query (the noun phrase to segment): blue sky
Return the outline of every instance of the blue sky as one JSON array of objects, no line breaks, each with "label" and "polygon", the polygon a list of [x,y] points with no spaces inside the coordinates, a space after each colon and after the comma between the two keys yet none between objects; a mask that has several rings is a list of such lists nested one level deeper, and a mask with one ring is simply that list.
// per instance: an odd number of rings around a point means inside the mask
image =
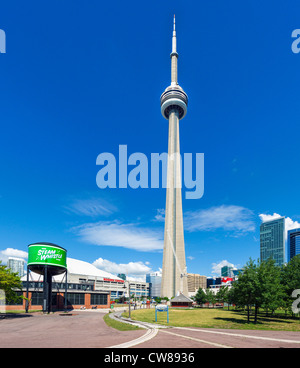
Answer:
[{"label": "blue sky", "polygon": [[292,31],[300,27],[299,15],[300,3],[292,0],[287,3],[276,1],[217,1],[212,2],[167,0],[156,4],[152,2],[120,1],[108,2],[67,0],[63,2],[17,1],[7,2],[0,7],[0,28],[6,32],[6,54],[0,54],[1,86],[0,90],[1,122],[0,147],[1,178],[0,185],[0,257],[4,260],[10,254],[24,256],[29,244],[37,241],[53,242],[66,248],[70,257],[87,261],[114,273],[119,270],[139,277],[149,270],[158,271],[162,263],[164,189],[99,189],[96,184],[97,167],[96,158],[101,152],[111,152],[117,157],[119,145],[127,145],[128,153],[141,152],[150,157],[152,152],[167,152],[168,123],[160,114],[160,95],[170,83],[170,58],[173,14],[176,14],[179,60],[179,83],[189,95],[188,114],[180,123],[181,153],[205,153],[205,195],[199,200],[183,200],[187,271],[211,276],[224,259],[238,267],[244,265],[250,257],[258,259],[260,214],[289,216],[292,226],[300,222],[299,195],[299,117],[300,55],[292,52]]}]

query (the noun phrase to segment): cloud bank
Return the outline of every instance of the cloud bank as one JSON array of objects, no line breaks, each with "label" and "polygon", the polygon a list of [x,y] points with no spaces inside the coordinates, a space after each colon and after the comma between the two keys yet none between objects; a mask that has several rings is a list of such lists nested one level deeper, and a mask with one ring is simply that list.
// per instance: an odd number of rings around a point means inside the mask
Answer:
[{"label": "cloud bank", "polygon": [[185,229],[190,232],[201,231],[213,231],[219,229],[232,232],[234,236],[238,236],[255,231],[255,224],[253,219],[254,215],[252,211],[244,207],[232,205],[221,205],[221,206],[187,212],[184,217]]},{"label": "cloud bank", "polygon": [[95,223],[89,223],[78,226],[72,229],[82,240],[95,245],[102,246],[122,247],[125,248],[143,252],[152,251],[159,251],[163,249],[163,232],[152,229],[144,228],[134,224],[124,224],[117,221],[100,221]]},{"label": "cloud bank", "polygon": [[9,257],[12,257],[24,259],[26,262],[29,254],[27,252],[12,248],[7,248],[4,250],[0,251],[0,259],[4,265],[5,264],[6,264],[8,260]]},{"label": "cloud bank", "polygon": [[134,262],[130,262],[126,264],[118,264],[114,262],[101,258],[99,258],[93,262],[93,265],[98,268],[104,271],[115,274],[123,273],[130,276],[137,277],[144,276],[148,273],[151,272],[151,268],[145,263],[141,262],[142,261]]}]

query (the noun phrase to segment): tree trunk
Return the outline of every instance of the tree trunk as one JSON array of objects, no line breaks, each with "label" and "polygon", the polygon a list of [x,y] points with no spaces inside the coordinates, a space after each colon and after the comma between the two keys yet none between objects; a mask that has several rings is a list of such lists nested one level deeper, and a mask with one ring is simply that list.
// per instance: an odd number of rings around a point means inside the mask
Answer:
[{"label": "tree trunk", "polygon": [[256,325],[257,321],[257,316],[258,310],[258,306],[255,305],[255,318],[254,322]]}]

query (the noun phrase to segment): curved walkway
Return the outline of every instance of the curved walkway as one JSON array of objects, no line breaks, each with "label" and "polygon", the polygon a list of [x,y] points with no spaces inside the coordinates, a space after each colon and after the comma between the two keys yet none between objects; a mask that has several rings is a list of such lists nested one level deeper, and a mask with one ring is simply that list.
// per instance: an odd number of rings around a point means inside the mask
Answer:
[{"label": "curved walkway", "polygon": [[[289,331],[234,330],[160,326],[155,324],[140,322],[122,318],[124,322],[133,324],[144,328],[140,330],[119,331],[106,325],[102,317],[108,311],[92,311],[73,311],[67,314],[57,313],[46,315],[40,313],[9,315],[0,320],[0,348],[60,348],[130,348],[128,347],[157,349],[164,348],[226,348],[230,347],[243,348],[255,348],[259,347],[268,348],[284,347],[289,348],[300,348],[300,333]],[[119,313],[114,313],[109,315],[114,318],[121,318]]]},{"label": "curved walkway", "polygon": [[[155,334],[149,336],[145,341],[138,339],[134,342],[135,347],[142,348],[174,348],[178,347],[185,348],[205,348],[209,347],[226,348],[255,348],[259,347],[266,348],[276,348],[280,347],[291,348],[300,348],[300,333],[291,331],[240,330],[229,330],[197,328],[159,326],[155,324],[146,323],[138,321],[134,321],[121,317],[121,313],[117,313],[114,317],[119,319],[126,323],[136,324],[141,327],[145,327],[151,330],[156,330]],[[120,347],[130,347],[130,341]]]}]

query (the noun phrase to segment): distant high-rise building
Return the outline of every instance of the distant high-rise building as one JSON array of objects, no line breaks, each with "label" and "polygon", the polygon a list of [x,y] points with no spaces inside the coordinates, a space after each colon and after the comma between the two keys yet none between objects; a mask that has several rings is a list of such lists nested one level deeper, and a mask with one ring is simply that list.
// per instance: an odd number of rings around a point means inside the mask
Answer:
[{"label": "distant high-rise building", "polygon": [[149,291],[150,297],[160,297],[161,291],[161,283],[162,277],[161,273],[157,272],[152,273],[146,274],[146,283],[149,283]]},{"label": "distant high-rise building", "polygon": [[270,258],[274,259],[277,266],[283,265],[285,260],[285,220],[284,216],[279,218],[271,221],[263,222],[260,227],[260,257],[261,261],[265,261]]},{"label": "distant high-rise building", "polygon": [[119,273],[117,276],[122,279],[126,281],[126,275],[123,273]]},{"label": "distant high-rise building", "polygon": [[221,268],[221,277],[233,277],[234,273],[233,275],[233,267],[229,266],[225,266]]},{"label": "distant high-rise building", "polygon": [[207,278],[206,276],[202,276],[199,274],[195,274],[189,273],[187,274],[188,282],[188,292],[191,293],[197,292],[200,289],[198,288],[206,289],[207,285]]},{"label": "distant high-rise building", "polygon": [[287,260],[288,262],[295,256],[300,254],[300,228],[291,230],[288,231],[287,240]]},{"label": "distant high-rise building", "polygon": [[7,266],[12,272],[17,273],[18,273],[19,276],[22,277],[24,276],[24,268],[25,262],[23,259],[19,258],[9,257],[8,259]]}]

